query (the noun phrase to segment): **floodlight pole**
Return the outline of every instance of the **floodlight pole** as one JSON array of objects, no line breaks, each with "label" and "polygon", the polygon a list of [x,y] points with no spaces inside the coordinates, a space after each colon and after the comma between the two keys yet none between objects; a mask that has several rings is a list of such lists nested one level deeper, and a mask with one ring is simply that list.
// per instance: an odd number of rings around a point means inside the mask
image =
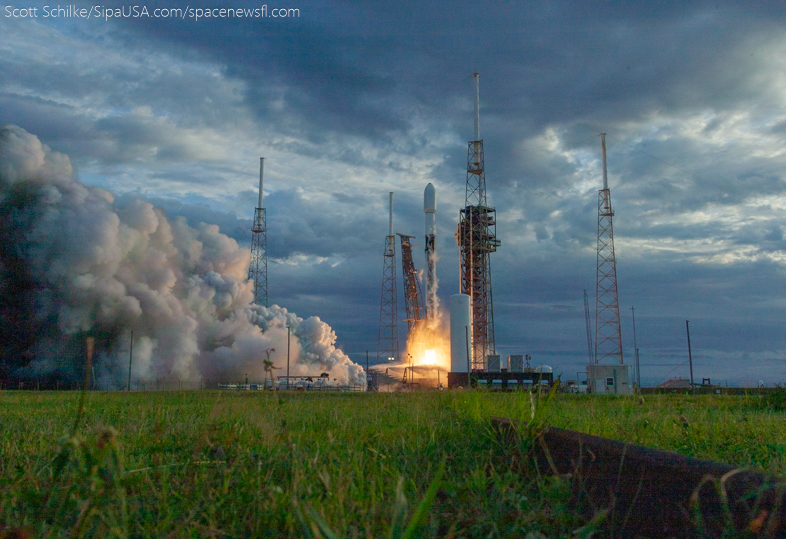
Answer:
[{"label": "floodlight pole", "polygon": [[469,352],[469,341],[468,326],[465,326],[465,333],[466,351],[467,355],[468,375],[468,385],[467,390],[471,389],[471,362]]},{"label": "floodlight pole", "polygon": [[133,329],[131,333],[130,350],[129,361],[128,382],[128,386],[127,391],[130,392],[131,388],[131,373],[132,369],[133,347],[133,341],[134,333]]},{"label": "floodlight pole", "polygon": [[632,313],[633,325],[634,349],[635,376],[636,385],[638,393],[641,393],[640,389],[641,387],[640,376],[639,357],[636,336],[635,315],[635,310],[633,306],[630,309]]},{"label": "floodlight pole", "polygon": [[411,354],[407,354],[409,366],[409,371],[410,376],[409,381],[409,387],[411,393],[413,390],[413,382],[414,378],[412,360],[412,356]]},{"label": "floodlight pole", "polygon": [[287,355],[287,390],[289,389],[290,371],[290,344],[291,326],[287,325],[288,332]]}]

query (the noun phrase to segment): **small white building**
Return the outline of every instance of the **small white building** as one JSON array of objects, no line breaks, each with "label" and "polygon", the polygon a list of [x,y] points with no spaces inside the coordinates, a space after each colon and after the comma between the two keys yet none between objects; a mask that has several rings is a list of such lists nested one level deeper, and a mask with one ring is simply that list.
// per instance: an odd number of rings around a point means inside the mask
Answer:
[{"label": "small white building", "polygon": [[632,394],[632,387],[629,382],[630,374],[630,367],[627,365],[619,364],[607,365],[596,364],[587,366],[587,378],[588,392],[595,394]]}]

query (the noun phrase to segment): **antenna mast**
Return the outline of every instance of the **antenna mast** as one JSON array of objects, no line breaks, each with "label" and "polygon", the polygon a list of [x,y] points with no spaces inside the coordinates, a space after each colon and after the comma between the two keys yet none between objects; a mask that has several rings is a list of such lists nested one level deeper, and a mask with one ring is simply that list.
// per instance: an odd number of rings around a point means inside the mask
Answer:
[{"label": "antenna mast", "polygon": [[263,180],[264,158],[260,157],[260,163],[259,184],[258,205],[255,209],[254,218],[252,226],[252,237],[251,260],[249,271],[249,279],[252,279],[254,283],[254,301],[258,305],[268,306],[267,270],[268,262],[267,241],[266,224],[266,211],[263,205]]},{"label": "antenna mast", "polygon": [[399,358],[398,339],[397,294],[395,271],[396,266],[395,257],[395,237],[393,233],[393,192],[389,193],[389,233],[386,237],[385,242],[380,317],[377,361],[394,361]]},{"label": "antenna mast", "polygon": [[605,133],[601,133],[603,173],[603,189],[599,191],[598,204],[598,222],[597,261],[595,355],[595,364],[609,358],[623,364],[618,295],[615,252],[614,248],[612,219],[614,214],[611,203],[610,192],[607,179]]}]

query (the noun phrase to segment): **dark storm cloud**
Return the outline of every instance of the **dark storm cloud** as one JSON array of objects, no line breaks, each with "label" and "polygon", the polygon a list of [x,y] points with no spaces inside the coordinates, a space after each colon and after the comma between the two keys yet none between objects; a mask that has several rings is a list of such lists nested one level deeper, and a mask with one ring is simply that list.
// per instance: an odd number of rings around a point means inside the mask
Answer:
[{"label": "dark storm cloud", "polygon": [[[283,262],[293,258],[306,256],[321,259],[333,258],[332,263],[341,260],[354,259],[377,248],[382,251],[381,245],[365,232],[377,228],[384,234],[384,227],[378,213],[360,210],[341,204],[327,204],[322,201],[307,199],[301,191],[281,190],[265,197],[265,203],[268,221],[268,249],[270,258]],[[138,199],[145,200],[164,210],[168,216],[184,216],[190,226],[197,226],[201,223],[217,224],[223,233],[234,239],[241,245],[250,246],[252,218],[240,218],[233,212],[214,210],[204,203],[187,204],[175,199],[167,199],[144,195],[138,192],[129,192],[117,198],[119,208]],[[368,197],[351,197],[352,202],[362,202],[365,207],[369,205]],[[239,195],[252,202],[255,198],[255,193],[248,191]],[[346,213],[350,210],[360,214],[354,219],[346,219]]]},{"label": "dark storm cloud", "polygon": [[[274,123],[280,132],[297,135],[315,143],[323,142],[330,132],[337,132],[376,137],[406,126],[403,116],[390,115],[390,103],[385,100],[395,86],[395,79],[371,67],[381,56],[374,51],[381,42],[370,34],[366,42],[358,41],[354,25],[338,14],[342,9],[352,17],[353,6],[336,6],[337,11],[331,11],[326,5],[313,4],[300,6],[301,17],[284,20],[235,19],[207,20],[187,25],[178,24],[174,21],[136,21],[135,29],[158,40],[176,44],[187,56],[198,50],[202,56],[219,61],[224,67],[224,74],[248,82],[245,97],[248,104],[264,121]],[[138,34],[134,32],[126,36],[126,43],[138,45]]]},{"label": "dark storm cloud", "polygon": [[[723,105],[758,93],[753,72],[762,64],[758,57],[740,64],[739,49],[755,45],[745,29],[755,25],[759,35],[776,28],[777,20],[759,10],[698,5],[675,9],[574,3],[512,6],[500,4],[435,4],[423,9],[392,2],[373,5],[303,3],[300,18],[283,20],[223,19],[184,24],[173,20],[131,20],[118,23],[109,37],[102,35],[94,40],[120,40],[139,58],[165,50],[188,60],[199,58],[218,62],[224,75],[246,82],[239,90],[261,121],[275,125],[277,130],[319,144],[334,134],[363,136],[380,144],[392,144],[393,137],[407,134],[417,116],[447,117],[465,133],[460,113],[470,113],[469,82],[457,84],[471,69],[483,72],[483,130],[502,156],[515,155],[516,140],[547,125],[588,118],[605,121],[627,121],[659,111]],[[130,77],[125,64],[107,73],[98,69],[75,76],[64,68],[36,75],[22,65],[16,65],[22,84],[48,89],[59,80],[57,91],[72,95],[90,88],[95,95],[107,95],[121,108],[141,99],[155,108],[161,107],[184,122],[225,118],[219,96],[204,96],[198,89],[210,87],[172,76],[164,69],[140,79]],[[502,181],[516,175],[518,162],[498,162]]]},{"label": "dark storm cloud", "polygon": [[[676,252],[672,256],[638,260],[625,256],[624,250],[618,249],[618,279],[624,353],[629,360],[632,356],[633,341],[630,306],[636,305],[637,341],[644,361],[688,360],[684,321],[690,318],[694,353],[705,360],[703,376],[739,379],[727,370],[729,363],[746,351],[755,353],[745,368],[755,369],[762,354],[777,354],[784,347],[778,327],[784,304],[773,297],[773,291],[786,287],[786,275],[780,265],[771,262],[747,263],[742,262],[721,267],[693,263]],[[495,317],[498,340],[504,353],[530,353],[536,361],[560,366],[573,378],[587,358],[586,331],[582,299],[583,290],[587,289],[594,321],[594,255],[558,254],[545,258],[526,258],[516,261],[515,268],[505,267],[507,261],[501,261],[494,266]],[[651,365],[643,369],[645,382],[657,384],[672,376],[687,374],[687,365],[683,371],[670,373],[672,367],[661,368]],[[773,381],[786,378],[782,365],[777,365],[765,376]]]},{"label": "dark storm cloud", "polygon": [[0,117],[1,121],[25,126],[69,154],[78,166],[94,160],[103,165],[124,163],[188,161],[210,153],[198,138],[214,127],[221,127],[243,118],[236,106],[239,101],[232,84],[221,80],[219,68],[197,60],[175,61],[165,53],[140,46],[119,48],[110,25],[77,25],[78,30],[54,23],[50,26],[25,20],[22,24],[5,18],[0,22],[4,43],[12,44],[0,57],[0,70],[4,75],[0,91]]}]

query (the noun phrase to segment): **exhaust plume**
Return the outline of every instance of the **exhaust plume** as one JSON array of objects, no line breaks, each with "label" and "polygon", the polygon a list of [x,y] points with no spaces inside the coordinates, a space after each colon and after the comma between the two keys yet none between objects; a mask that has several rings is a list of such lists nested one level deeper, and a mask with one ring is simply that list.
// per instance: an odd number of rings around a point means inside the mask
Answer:
[{"label": "exhaust plume", "polygon": [[251,252],[220,232],[218,226],[204,223],[192,229],[183,217],[168,219],[163,211],[140,199],[121,206],[109,191],[75,181],[69,158],[43,145],[37,137],[14,125],[0,127],[0,317],[0,379],[45,378],[75,381],[82,375],[84,362],[82,348],[86,336],[95,337],[95,375],[102,388],[121,388],[127,383],[129,334],[134,331],[132,378],[214,382],[264,378],[265,350],[276,349],[270,356],[276,367],[286,369],[287,325],[291,326],[291,374],[316,376],[325,371],[343,383],[365,385],[365,371],[335,346],[336,333],[318,317],[302,318],[277,305],[267,308],[253,303],[253,282],[247,279]]}]

